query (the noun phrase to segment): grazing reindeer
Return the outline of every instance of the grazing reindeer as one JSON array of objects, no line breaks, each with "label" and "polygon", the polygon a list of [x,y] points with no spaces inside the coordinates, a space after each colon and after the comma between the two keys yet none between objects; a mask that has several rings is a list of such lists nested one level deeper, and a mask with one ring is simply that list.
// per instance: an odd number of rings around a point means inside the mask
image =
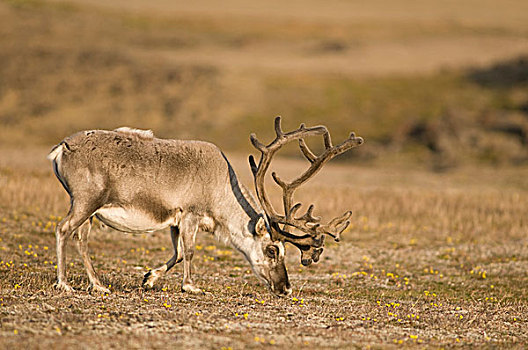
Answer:
[{"label": "grazing reindeer", "polygon": [[[141,232],[158,230],[170,226],[174,254],[167,263],[146,273],[143,283],[144,287],[152,287],[154,282],[177,263],[184,261],[182,291],[196,293],[201,291],[193,283],[191,276],[191,261],[193,257],[196,232],[200,230],[212,233],[218,238],[228,242],[245,256],[258,278],[266,282],[271,291],[279,295],[289,295],[291,290],[284,261],[284,242],[292,243],[302,251],[301,263],[305,265],[317,262],[322,251],[325,233],[339,240],[339,235],[349,225],[350,211],[324,225],[320,224],[318,218],[312,216],[313,205],[301,216],[295,216],[301,204],[292,205],[294,191],[314,175],[331,158],[361,144],[363,139],[352,134],[341,145],[333,146],[327,129],[323,126],[307,128],[302,123],[299,129],[286,133],[282,132],[280,116],[275,121],[276,138],[268,146],[262,145],[252,133],[251,142],[262,153],[258,167],[251,155],[249,160],[254,179],[258,203],[240,182],[224,154],[213,144],[200,141],[167,140],[155,138],[152,132],[128,128],[120,128],[113,131],[98,130],[79,132],[65,139],[52,149],[48,157],[52,161],[55,174],[70,196],[71,206],[67,215],[58,225],[56,231],[57,257],[57,289],[68,291],[74,290],[67,284],[65,269],[65,243],[72,233],[77,237],[77,247],[87,271],[90,283],[89,290],[109,293],[96,276],[88,253],[87,244],[93,216],[114,229],[127,232]],[[302,152],[311,164],[308,170],[289,184],[273,173],[273,180],[283,188],[284,215],[276,214],[265,193],[264,178],[274,155],[282,146],[293,140],[298,140]],[[319,156],[314,155],[304,142],[304,137],[322,135],[326,150]],[[302,231],[302,235],[291,234],[291,229]]]}]

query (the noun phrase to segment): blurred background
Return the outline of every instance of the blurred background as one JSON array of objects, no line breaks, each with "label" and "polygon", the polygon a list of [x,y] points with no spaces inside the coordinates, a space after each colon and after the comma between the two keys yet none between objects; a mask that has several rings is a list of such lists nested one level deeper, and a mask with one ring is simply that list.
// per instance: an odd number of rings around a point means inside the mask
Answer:
[{"label": "blurred background", "polygon": [[[273,136],[272,122],[275,115],[282,115],[285,129],[298,127],[299,123],[328,125],[336,142],[355,131],[367,140],[366,144],[345,156],[341,160],[371,164],[415,164],[435,170],[446,170],[466,164],[521,165],[528,163],[528,2],[520,0],[495,1],[491,0],[411,0],[395,1],[307,0],[251,2],[240,0],[155,1],[135,0],[1,0],[0,6],[0,147],[5,149],[39,147],[49,148],[71,133],[85,129],[112,129],[124,125],[153,130],[158,137],[210,140],[229,152],[247,153],[252,150],[247,137],[255,131],[264,142]],[[284,151],[298,154],[294,148]]]}]

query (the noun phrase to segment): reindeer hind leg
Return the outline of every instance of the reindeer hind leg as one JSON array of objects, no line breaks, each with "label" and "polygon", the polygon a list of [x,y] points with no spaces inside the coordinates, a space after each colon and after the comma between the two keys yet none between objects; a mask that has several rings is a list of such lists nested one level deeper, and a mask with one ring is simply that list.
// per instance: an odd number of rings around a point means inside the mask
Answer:
[{"label": "reindeer hind leg", "polygon": [[55,285],[56,289],[72,293],[73,289],[67,282],[66,275],[66,260],[65,249],[68,238],[85,222],[90,218],[94,211],[85,205],[80,205],[74,201],[72,201],[72,205],[68,214],[57,226],[55,234],[56,234],[57,269],[57,281]]},{"label": "reindeer hind leg", "polygon": [[78,251],[81,256],[86,270],[89,278],[90,284],[87,290],[100,293],[110,293],[109,289],[103,286],[103,285],[98,278],[94,270],[88,251],[88,240],[89,234],[91,230],[92,224],[92,217],[83,223],[77,230],[77,247]]}]

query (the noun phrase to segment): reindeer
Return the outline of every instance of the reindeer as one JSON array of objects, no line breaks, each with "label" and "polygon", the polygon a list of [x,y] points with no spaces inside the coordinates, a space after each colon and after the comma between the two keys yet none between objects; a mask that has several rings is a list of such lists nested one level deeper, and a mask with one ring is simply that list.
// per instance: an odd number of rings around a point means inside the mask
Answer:
[{"label": "reindeer", "polygon": [[[196,234],[199,230],[212,233],[217,238],[230,244],[244,255],[258,278],[266,283],[271,291],[278,295],[288,295],[292,292],[284,260],[284,242],[294,244],[301,252],[301,263],[306,266],[318,261],[323,248],[325,234],[338,241],[342,232],[349,224],[350,210],[324,225],[312,213],[314,208],[311,204],[303,215],[295,216],[302,204],[293,204],[294,191],[317,173],[325,163],[337,155],[362,144],[364,140],[353,133],[341,144],[333,146],[327,129],[323,126],[307,127],[303,124],[296,130],[284,133],[281,127],[281,117],[276,117],[275,122],[276,138],[267,146],[259,142],[254,134],[249,135],[251,142],[261,154],[258,166],[253,156],[249,156],[258,202],[239,181],[227,158],[217,146],[208,142],[198,141],[170,140],[155,138],[152,132],[124,127],[111,131],[99,130],[83,131],[66,138],[53,148],[48,157],[52,161],[54,173],[70,197],[71,206],[67,215],[56,227],[57,275],[56,289],[73,292],[66,279],[65,245],[70,235],[76,237],[77,248],[87,271],[90,283],[88,290],[106,293],[110,292],[99,280],[93,268],[88,251],[88,238],[94,216],[110,227],[123,232],[152,232],[169,226],[174,254],[165,264],[144,275],[143,286],[150,289],[158,278],[183,260],[182,292],[201,293],[192,281],[191,268]],[[280,148],[293,140],[298,140],[301,152],[310,163],[310,167],[299,177],[288,183],[272,172],[273,179],[283,190],[284,215],[277,214],[269,201],[265,191],[264,179],[273,157]],[[325,150],[317,157],[306,145],[304,137],[323,135]]]}]

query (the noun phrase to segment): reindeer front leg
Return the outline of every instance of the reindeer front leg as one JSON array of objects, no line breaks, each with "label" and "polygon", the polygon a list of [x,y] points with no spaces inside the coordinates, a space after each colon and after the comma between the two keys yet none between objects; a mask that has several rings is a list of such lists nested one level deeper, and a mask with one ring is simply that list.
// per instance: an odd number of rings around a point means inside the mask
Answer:
[{"label": "reindeer front leg", "polygon": [[192,293],[202,293],[201,289],[193,285],[193,282],[191,276],[191,264],[194,253],[194,248],[196,235],[198,230],[198,224],[197,220],[190,215],[186,215],[182,220],[181,230],[182,238],[184,270],[182,285],[182,291]]},{"label": "reindeer front leg", "polygon": [[174,250],[174,254],[166,263],[159,267],[146,273],[142,284],[145,289],[149,289],[152,288],[155,281],[164,274],[168,272],[175,265],[183,260],[180,235],[180,230],[178,226],[171,226],[170,230],[171,234],[171,238]]}]

